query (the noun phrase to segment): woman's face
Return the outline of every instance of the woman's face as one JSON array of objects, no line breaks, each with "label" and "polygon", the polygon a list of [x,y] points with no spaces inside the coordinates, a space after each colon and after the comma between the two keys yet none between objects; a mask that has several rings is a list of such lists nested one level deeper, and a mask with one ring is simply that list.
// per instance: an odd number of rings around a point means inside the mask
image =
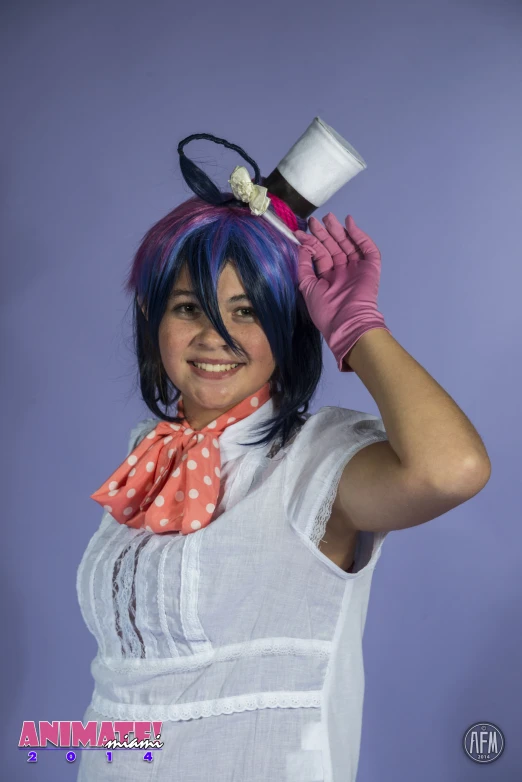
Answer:
[{"label": "woman's face", "polygon": [[[212,325],[198,304],[195,294],[176,294],[180,290],[193,290],[185,265],[178,277],[159,328],[159,347],[164,368],[172,383],[181,391],[185,415],[191,428],[199,430],[247,397],[260,389],[271,377],[276,367],[269,343],[253,310],[252,305],[232,263],[228,262],[223,269],[218,282],[218,301],[222,319],[228,331],[242,350],[242,355],[237,358]],[[190,362],[195,361],[204,363],[208,360],[226,364],[241,362],[241,366],[230,376],[221,378],[214,374],[209,377],[204,377],[197,373]],[[234,301],[229,300],[234,297],[243,297]]]}]

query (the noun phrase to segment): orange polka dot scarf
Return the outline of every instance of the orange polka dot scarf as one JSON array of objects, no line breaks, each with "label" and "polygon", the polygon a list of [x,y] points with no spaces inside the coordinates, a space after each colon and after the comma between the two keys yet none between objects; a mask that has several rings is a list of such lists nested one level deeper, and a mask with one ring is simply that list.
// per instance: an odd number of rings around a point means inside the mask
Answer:
[{"label": "orange polka dot scarf", "polygon": [[[154,533],[177,532],[181,534],[193,533],[209,524],[217,503],[220,485],[220,458],[219,437],[228,426],[247,417],[271,397],[268,381],[260,390],[246,398],[197,432],[190,428],[186,419],[181,423],[160,422],[137,446],[118,468],[91,497],[113,516],[115,520],[132,528],[145,528]],[[181,397],[178,403],[178,416],[185,416]],[[248,441],[249,437],[241,437],[242,442]]]}]

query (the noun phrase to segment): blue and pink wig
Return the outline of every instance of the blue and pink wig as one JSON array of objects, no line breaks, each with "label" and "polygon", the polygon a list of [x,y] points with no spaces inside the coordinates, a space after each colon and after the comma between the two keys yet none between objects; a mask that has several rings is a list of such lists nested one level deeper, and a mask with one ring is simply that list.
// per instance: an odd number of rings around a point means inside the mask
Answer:
[{"label": "blue and pink wig", "polygon": [[[212,184],[213,192],[208,194],[206,176],[190,162],[191,172],[183,171],[186,180],[197,194],[180,204],[147,231],[138,248],[125,284],[125,291],[134,297],[134,344],[138,363],[140,388],[144,402],[154,415],[163,421],[178,422],[182,419],[159,410],[158,401],[168,408],[179,400],[180,393],[165,373],[159,352],[158,331],[171,293],[182,267],[186,265],[199,306],[234,354],[245,357],[241,346],[233,340],[222,321],[217,296],[217,287],[220,274],[226,262],[232,262],[252,303],[254,311],[270,345],[276,366],[270,384],[276,415],[260,426],[265,436],[251,445],[268,443],[279,435],[283,447],[296,426],[302,422],[322,373],[322,350],[320,333],[311,320],[298,286],[297,271],[297,246],[269,222],[251,213],[248,206],[236,201],[231,194],[223,194]],[[292,227],[284,208],[277,204],[277,212]],[[199,183],[194,184],[194,170]]]}]

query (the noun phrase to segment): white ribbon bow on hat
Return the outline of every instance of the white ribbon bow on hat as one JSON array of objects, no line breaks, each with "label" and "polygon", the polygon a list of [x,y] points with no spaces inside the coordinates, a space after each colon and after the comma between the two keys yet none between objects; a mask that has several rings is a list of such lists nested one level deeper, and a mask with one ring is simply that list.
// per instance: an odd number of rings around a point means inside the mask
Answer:
[{"label": "white ribbon bow on hat", "polygon": [[232,173],[231,177],[228,181],[235,197],[243,202],[248,203],[252,214],[259,216],[264,214],[270,205],[271,200],[267,195],[267,188],[254,184],[251,180],[248,170],[243,166],[237,165]]}]

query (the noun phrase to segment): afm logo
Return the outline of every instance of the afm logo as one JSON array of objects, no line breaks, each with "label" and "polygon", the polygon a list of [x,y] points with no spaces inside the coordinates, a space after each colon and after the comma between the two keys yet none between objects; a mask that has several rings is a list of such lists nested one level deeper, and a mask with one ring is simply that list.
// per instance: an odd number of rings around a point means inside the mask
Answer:
[{"label": "afm logo", "polygon": [[496,726],[490,723],[482,722],[473,725],[469,727],[464,735],[463,740],[464,749],[467,755],[473,760],[478,763],[489,763],[498,759],[504,750],[505,744],[504,736],[501,730]]}]

